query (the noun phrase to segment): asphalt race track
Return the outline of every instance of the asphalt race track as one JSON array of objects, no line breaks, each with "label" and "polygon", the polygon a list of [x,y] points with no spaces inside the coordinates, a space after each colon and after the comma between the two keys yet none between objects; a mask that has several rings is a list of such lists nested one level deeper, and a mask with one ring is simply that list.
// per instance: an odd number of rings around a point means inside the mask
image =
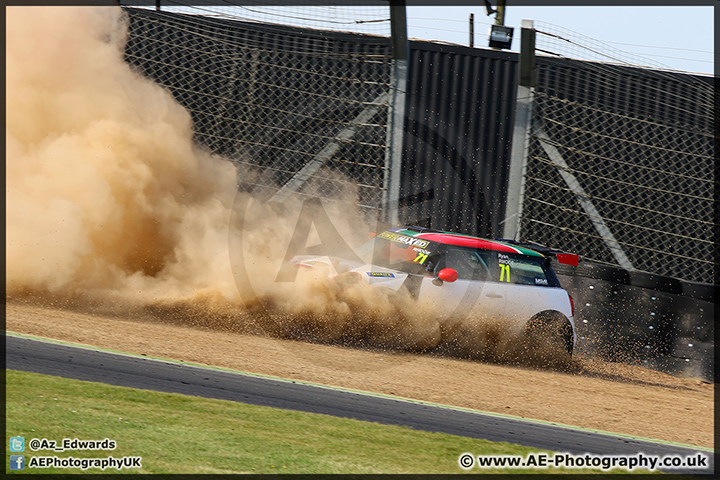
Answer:
[{"label": "asphalt race track", "polygon": [[714,471],[713,453],[667,444],[657,443],[539,423],[401,400],[282,380],[278,380],[127,355],[117,354],[6,335],[6,368],[76,379],[150,390],[183,394],[314,413],[408,427],[421,430],[523,445],[543,449],[580,455],[588,453],[596,455],[633,455],[639,453],[658,456],[672,455],[687,456],[700,452],[708,457],[709,469],[695,470],[664,470],[673,473],[709,474]]}]

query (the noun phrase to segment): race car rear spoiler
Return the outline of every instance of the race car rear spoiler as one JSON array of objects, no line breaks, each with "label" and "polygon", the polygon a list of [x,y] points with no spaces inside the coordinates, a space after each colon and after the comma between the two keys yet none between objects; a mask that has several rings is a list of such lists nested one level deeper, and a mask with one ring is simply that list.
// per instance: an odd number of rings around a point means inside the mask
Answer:
[{"label": "race car rear spoiler", "polygon": [[553,255],[559,263],[568,265],[577,266],[579,261],[579,255],[566,252],[550,248],[540,244],[518,242],[514,240],[504,239],[495,239],[497,241],[517,246],[531,249],[547,256]]}]

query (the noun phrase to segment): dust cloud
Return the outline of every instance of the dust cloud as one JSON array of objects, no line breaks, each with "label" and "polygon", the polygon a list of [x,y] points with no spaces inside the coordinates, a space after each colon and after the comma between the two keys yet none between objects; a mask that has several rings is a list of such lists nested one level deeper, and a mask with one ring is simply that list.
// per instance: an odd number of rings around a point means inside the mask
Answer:
[{"label": "dust cloud", "polygon": [[[217,247],[223,239],[234,186],[234,169],[230,164],[193,146],[191,116],[161,87],[143,78],[123,61],[123,44],[127,28],[119,8],[7,7],[7,150],[7,292],[27,290],[69,294],[120,291],[141,297],[160,288],[194,289],[211,281],[213,272],[227,273]],[[231,286],[219,283],[224,292]]]},{"label": "dust cloud", "polygon": [[[70,308],[94,308],[118,314],[140,312],[162,321],[313,341],[426,351],[452,342],[437,319],[409,298],[382,295],[372,288],[341,289],[322,272],[301,272],[302,278],[292,283],[275,283],[275,275],[284,261],[301,202],[292,201],[280,209],[238,193],[236,166],[193,143],[192,116],[163,88],[126,64],[123,53],[128,27],[120,7],[7,7],[6,159],[7,191],[6,301],[50,302]],[[371,230],[358,213],[347,210],[351,189],[324,209],[349,244],[357,244]],[[234,238],[242,238],[242,255],[228,253]],[[461,348],[457,355],[473,357],[473,353]],[[238,203],[242,206],[242,221],[237,221]],[[238,261],[246,275],[237,277]]]},{"label": "dust cloud", "polygon": [[[233,221],[233,205],[239,195],[235,165],[194,145],[192,118],[170,93],[129,66],[122,57],[128,28],[120,8],[54,7],[39,8],[9,7],[7,11],[7,219],[6,281],[8,297],[45,297],[75,302],[106,303],[112,308],[144,306],[217,311],[208,314],[246,313],[256,307],[252,301],[265,301],[283,309],[307,314],[341,314],[349,309],[344,302],[334,302],[327,278],[313,277],[290,286],[273,282],[296,224],[299,201],[280,211],[260,202],[250,202],[240,226]],[[244,264],[253,284],[238,285],[228,250],[229,237],[242,235],[245,240]],[[343,234],[368,232],[347,208],[347,201],[325,207]],[[339,196],[346,200],[355,193],[350,189]]]}]

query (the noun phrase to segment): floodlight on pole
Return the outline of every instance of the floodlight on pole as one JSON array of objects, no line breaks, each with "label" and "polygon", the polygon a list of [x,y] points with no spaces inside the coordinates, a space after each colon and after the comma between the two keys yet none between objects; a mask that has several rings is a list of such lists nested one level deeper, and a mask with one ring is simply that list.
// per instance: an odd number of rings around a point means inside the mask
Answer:
[{"label": "floodlight on pole", "polygon": [[493,10],[490,2],[486,0],[486,7],[489,16],[492,13],[496,13],[496,17],[495,24],[492,25],[489,36],[489,47],[497,49],[508,49],[511,47],[514,28],[504,26],[505,12],[505,0],[498,0],[497,9]]}]

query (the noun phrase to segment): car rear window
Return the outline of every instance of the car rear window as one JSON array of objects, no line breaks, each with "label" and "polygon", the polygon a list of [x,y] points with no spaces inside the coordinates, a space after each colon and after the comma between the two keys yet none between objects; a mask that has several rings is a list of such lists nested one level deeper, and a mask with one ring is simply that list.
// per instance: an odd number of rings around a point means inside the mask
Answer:
[{"label": "car rear window", "polygon": [[502,253],[497,253],[497,264],[495,281],[502,282],[508,282],[517,284],[528,285],[556,287],[560,286],[559,281],[550,267],[548,259],[540,257],[530,257],[518,255]]},{"label": "car rear window", "polygon": [[449,267],[457,270],[459,279],[482,280],[525,285],[559,287],[559,281],[550,267],[549,260],[544,257],[535,257],[474,248],[449,245],[444,245],[438,251],[441,257],[435,268],[435,275],[442,268]]}]

